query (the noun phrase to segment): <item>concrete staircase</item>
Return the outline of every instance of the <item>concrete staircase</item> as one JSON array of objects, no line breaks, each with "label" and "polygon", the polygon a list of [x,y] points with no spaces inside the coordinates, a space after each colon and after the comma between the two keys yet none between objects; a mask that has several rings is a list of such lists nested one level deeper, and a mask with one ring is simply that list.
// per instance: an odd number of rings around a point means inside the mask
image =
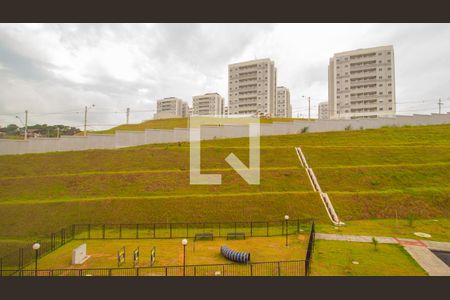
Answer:
[{"label": "concrete staircase", "polygon": [[316,177],[312,168],[310,168],[302,151],[300,147],[296,147],[295,149],[298,157],[302,165],[305,169],[314,191],[319,193],[319,195],[324,205],[328,215],[332,223],[336,226],[341,226],[346,224],[341,222],[336,212],[335,211],[330,199],[327,193],[323,192]]}]

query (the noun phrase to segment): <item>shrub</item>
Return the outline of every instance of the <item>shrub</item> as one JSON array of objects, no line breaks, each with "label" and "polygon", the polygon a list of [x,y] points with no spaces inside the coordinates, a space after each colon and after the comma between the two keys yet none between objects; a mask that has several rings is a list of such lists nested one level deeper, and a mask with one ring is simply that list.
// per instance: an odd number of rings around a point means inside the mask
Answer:
[{"label": "shrub", "polygon": [[379,243],[377,239],[374,237],[372,237],[372,242],[374,246],[374,250],[377,251],[378,250],[377,247],[378,243]]}]

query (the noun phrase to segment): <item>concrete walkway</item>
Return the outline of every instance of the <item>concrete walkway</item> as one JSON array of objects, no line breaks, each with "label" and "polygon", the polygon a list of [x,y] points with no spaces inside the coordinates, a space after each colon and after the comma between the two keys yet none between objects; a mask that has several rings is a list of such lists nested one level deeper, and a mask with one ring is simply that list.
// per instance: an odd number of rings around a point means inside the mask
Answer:
[{"label": "concrete walkway", "polygon": [[[450,251],[450,243],[442,242],[409,239],[403,238],[398,238],[379,236],[375,236],[379,243],[388,244],[398,244],[404,247],[404,248],[419,265],[431,276],[450,276],[450,268],[430,250],[445,251]],[[322,240],[329,240],[340,241],[357,242],[372,243],[372,236],[345,235],[341,234],[334,234],[316,233],[315,238]]]}]

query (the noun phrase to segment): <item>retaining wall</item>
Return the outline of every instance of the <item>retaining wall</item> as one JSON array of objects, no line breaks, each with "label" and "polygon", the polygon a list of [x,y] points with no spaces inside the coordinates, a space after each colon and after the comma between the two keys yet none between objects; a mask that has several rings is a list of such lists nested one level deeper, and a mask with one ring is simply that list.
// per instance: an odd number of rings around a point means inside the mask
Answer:
[{"label": "retaining wall", "polygon": [[[176,128],[172,130],[166,129],[147,129],[143,131],[118,131],[114,134],[93,134],[86,136],[63,136],[59,138],[31,138],[26,141],[20,140],[0,139],[0,155],[65,151],[71,151],[93,149],[113,149],[148,144],[172,143],[189,141],[189,130],[185,128]],[[306,121],[276,122],[269,124],[261,124],[261,136],[296,134],[306,130],[308,132],[321,132],[378,128],[385,126],[409,126],[450,124],[450,113],[442,114],[399,116],[392,118],[362,119],[348,120],[324,120]],[[244,137],[248,136],[248,127],[244,125],[225,125],[221,126],[202,126],[201,139],[206,140]]]}]

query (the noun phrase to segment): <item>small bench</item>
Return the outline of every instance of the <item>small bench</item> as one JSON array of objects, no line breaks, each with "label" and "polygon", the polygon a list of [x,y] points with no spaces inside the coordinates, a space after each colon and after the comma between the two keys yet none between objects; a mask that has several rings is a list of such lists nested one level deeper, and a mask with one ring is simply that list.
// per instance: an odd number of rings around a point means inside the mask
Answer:
[{"label": "small bench", "polygon": [[231,233],[228,233],[227,236],[227,240],[234,240],[241,239],[245,240],[246,238],[245,233],[241,232],[235,232]]},{"label": "small bench", "polygon": [[195,234],[195,239],[194,237],[195,242],[197,240],[213,240],[213,234],[211,233],[197,233],[199,234]]}]

